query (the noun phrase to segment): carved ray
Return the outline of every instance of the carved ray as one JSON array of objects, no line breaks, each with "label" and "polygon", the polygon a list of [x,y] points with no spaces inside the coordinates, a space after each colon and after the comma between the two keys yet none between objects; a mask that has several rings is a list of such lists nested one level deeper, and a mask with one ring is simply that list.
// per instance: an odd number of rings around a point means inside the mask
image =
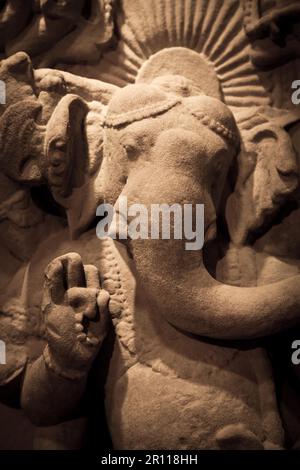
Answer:
[{"label": "carved ray", "polygon": [[165,14],[166,24],[168,35],[168,43],[170,44],[174,44],[175,33],[174,30],[173,18],[174,12],[172,7],[170,7],[170,3],[171,2],[167,1],[165,3]]},{"label": "carved ray", "polygon": [[217,21],[214,24],[211,36],[208,41],[208,46],[206,47],[204,52],[210,57],[212,61],[216,60],[219,57],[221,57],[222,51],[225,51],[229,44],[239,32],[238,28],[240,28],[240,22],[237,21],[237,17],[239,14],[239,12],[235,10],[237,6],[235,3],[232,8],[222,9],[222,15],[220,18],[220,25]]},{"label": "carved ray", "polygon": [[197,2],[197,4],[194,8],[193,13],[194,18],[192,32],[192,36],[190,44],[190,48],[196,50],[196,46],[199,41],[199,37],[201,34],[202,29],[202,25],[205,13],[205,5],[201,2]]},{"label": "carved ray", "polygon": [[193,18],[190,12],[193,7],[193,0],[186,0],[184,3],[184,8],[185,6],[184,13],[184,30],[183,34],[185,41],[183,45],[187,47],[190,47],[190,43],[192,38],[193,24]]},{"label": "carved ray", "polygon": [[225,81],[223,84],[223,89],[229,89],[236,86],[244,87],[256,85],[261,87],[261,84],[259,79],[257,75],[253,74],[246,77],[242,76],[234,77]]},{"label": "carved ray", "polygon": [[[220,12],[220,2],[217,0],[211,0],[213,1],[208,3],[209,7],[203,16],[203,20],[201,28],[201,33],[199,30],[199,40],[196,46],[196,50],[200,52],[205,52],[204,50],[211,32],[213,25],[216,21],[218,17]],[[224,9],[224,3],[221,9]],[[219,9],[218,7],[219,4]]]},{"label": "carved ray", "polygon": [[136,40],[135,35],[131,28],[130,24],[127,23],[123,23],[121,27],[121,31],[122,39],[124,42],[133,53],[143,61],[147,57],[142,49]]},{"label": "carved ray", "polygon": [[183,33],[184,29],[183,27],[185,19],[184,16],[184,3],[186,2],[177,2],[175,8],[174,7],[175,17],[175,34],[176,32],[175,40],[175,44],[178,45],[184,45],[185,41],[184,40],[184,35]]},{"label": "carved ray", "polygon": [[[138,4],[138,13],[140,16],[140,20],[144,36],[146,39],[147,46],[148,56],[157,51],[160,47],[157,40],[158,35],[158,31],[162,29],[161,25],[156,23],[155,19],[154,11],[154,7],[156,2],[146,2],[143,0],[137,0]],[[150,17],[152,19],[149,21]]]},{"label": "carved ray", "polygon": [[233,60],[239,57],[241,58],[244,57],[250,62],[248,55],[248,42],[244,34],[237,34],[232,41],[228,43],[226,48],[214,61],[216,68],[222,64],[226,64],[228,60],[229,61]]},{"label": "carved ray", "polygon": [[162,44],[166,44],[169,42],[168,37],[168,29],[166,24],[165,7],[165,3],[159,2],[155,2],[152,4],[153,10],[153,15],[155,22],[158,25],[161,21],[162,25],[160,28],[157,28],[157,41],[159,45]]},{"label": "carved ray", "polygon": [[108,53],[101,63],[101,71],[99,71],[98,78],[103,81],[106,81],[120,87],[123,87],[130,83],[134,83],[135,79],[135,76],[131,74],[126,71],[125,67],[121,67],[113,63],[108,60]]},{"label": "carved ray", "polygon": [[248,59],[247,55],[243,53],[239,54],[231,57],[226,61],[219,65],[214,62],[217,73],[221,76],[223,80],[227,80],[232,77],[239,76],[242,70],[242,73],[249,72],[249,74],[253,74],[253,69],[252,65]]},{"label": "carved ray", "polygon": [[[102,62],[102,71],[99,78],[110,77],[111,83],[121,86],[134,82],[139,70],[152,55],[163,49],[179,46],[191,48],[202,55],[215,66],[216,75],[221,83],[226,102],[242,106],[246,103],[257,101],[257,105],[268,100],[266,90],[262,85],[249,58],[249,44],[248,39],[244,32],[242,20],[243,16],[240,2],[235,0],[187,0],[134,0],[123,0],[123,14],[118,20],[120,36],[118,47],[114,53],[105,53]],[[109,64],[108,71],[104,69]]]}]

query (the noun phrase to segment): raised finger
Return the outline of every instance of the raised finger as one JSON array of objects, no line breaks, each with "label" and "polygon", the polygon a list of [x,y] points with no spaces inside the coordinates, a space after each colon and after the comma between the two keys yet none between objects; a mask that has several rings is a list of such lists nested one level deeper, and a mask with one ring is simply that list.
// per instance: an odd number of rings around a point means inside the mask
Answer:
[{"label": "raised finger", "polygon": [[65,270],[67,281],[67,288],[69,289],[75,287],[85,287],[85,279],[83,263],[81,257],[78,253],[73,252],[65,255],[61,257],[61,260]]},{"label": "raised finger", "polygon": [[84,265],[86,287],[91,288],[100,289],[100,281],[98,269],[93,265]]},{"label": "raised finger", "polygon": [[97,321],[92,321],[89,323],[88,330],[87,338],[90,338],[93,343],[101,343],[106,336],[109,329],[110,322],[109,321],[109,313],[108,309],[109,295],[107,291],[101,290],[97,298],[97,302],[99,313],[99,317],[98,315]]},{"label": "raised finger", "polygon": [[64,301],[65,289],[64,270],[60,258],[56,258],[48,265],[45,271],[45,287],[46,293],[50,300],[56,304],[60,304]]}]

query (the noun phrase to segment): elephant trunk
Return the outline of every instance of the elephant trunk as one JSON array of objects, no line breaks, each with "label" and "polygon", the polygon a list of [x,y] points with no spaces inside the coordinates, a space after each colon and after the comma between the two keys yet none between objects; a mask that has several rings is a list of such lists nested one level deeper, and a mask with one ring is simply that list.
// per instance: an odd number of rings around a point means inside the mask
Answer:
[{"label": "elephant trunk", "polygon": [[289,327],[299,322],[300,316],[300,275],[275,283],[258,287],[237,287],[223,284],[217,281],[207,272],[202,259],[202,253],[198,251],[185,251],[183,242],[178,240],[139,240],[131,240],[131,250],[135,263],[138,275],[145,288],[152,303],[168,322],[187,332],[203,336],[222,339],[244,339],[265,336]]}]

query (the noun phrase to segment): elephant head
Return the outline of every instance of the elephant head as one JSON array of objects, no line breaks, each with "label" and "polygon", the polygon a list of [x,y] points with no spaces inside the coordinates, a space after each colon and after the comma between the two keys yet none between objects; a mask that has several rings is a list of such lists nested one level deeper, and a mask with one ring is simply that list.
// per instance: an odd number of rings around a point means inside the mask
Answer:
[{"label": "elephant head", "polygon": [[[138,203],[148,206],[153,203],[204,204],[205,212],[204,228],[206,241],[214,237],[220,200],[229,167],[239,148],[239,135],[233,115],[226,105],[220,101],[202,94],[189,93],[189,85],[183,83],[181,93],[176,86],[173,91],[165,88],[161,81],[155,83],[130,85],[116,92],[108,106],[104,126],[104,148],[101,183],[105,201],[118,207],[118,196],[126,196],[129,204]],[[207,271],[204,265],[201,251],[186,251],[184,240],[170,239],[149,239],[126,240],[127,246],[135,264],[137,275],[143,285],[151,303],[171,325],[188,332],[211,337],[239,339],[267,335],[297,322],[300,302],[299,277],[262,287],[242,288],[218,283]]]}]

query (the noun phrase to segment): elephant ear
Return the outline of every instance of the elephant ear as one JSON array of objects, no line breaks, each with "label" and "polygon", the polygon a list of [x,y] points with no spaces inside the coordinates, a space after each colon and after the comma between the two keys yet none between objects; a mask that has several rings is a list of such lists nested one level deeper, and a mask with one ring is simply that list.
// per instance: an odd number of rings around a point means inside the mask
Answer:
[{"label": "elephant ear", "polygon": [[236,245],[243,245],[253,241],[256,237],[265,232],[276,216],[290,198],[291,194],[297,189],[299,182],[299,176],[297,156],[290,137],[286,129],[290,125],[300,120],[300,116],[283,110],[278,111],[270,108],[260,108],[250,111],[244,110],[236,117],[241,135],[242,144],[240,153],[238,157],[238,172],[234,190],[228,198],[226,206],[226,218],[231,240]]},{"label": "elephant ear", "polygon": [[47,180],[55,200],[66,209],[68,221],[72,236],[77,236],[89,225],[95,216],[97,206],[101,198],[101,190],[98,181],[103,154],[103,124],[107,106],[118,87],[97,80],[80,77],[67,72],[48,69],[38,69],[34,73],[39,100],[43,103],[43,111],[42,122],[46,125],[45,148],[45,170],[47,174]]}]

